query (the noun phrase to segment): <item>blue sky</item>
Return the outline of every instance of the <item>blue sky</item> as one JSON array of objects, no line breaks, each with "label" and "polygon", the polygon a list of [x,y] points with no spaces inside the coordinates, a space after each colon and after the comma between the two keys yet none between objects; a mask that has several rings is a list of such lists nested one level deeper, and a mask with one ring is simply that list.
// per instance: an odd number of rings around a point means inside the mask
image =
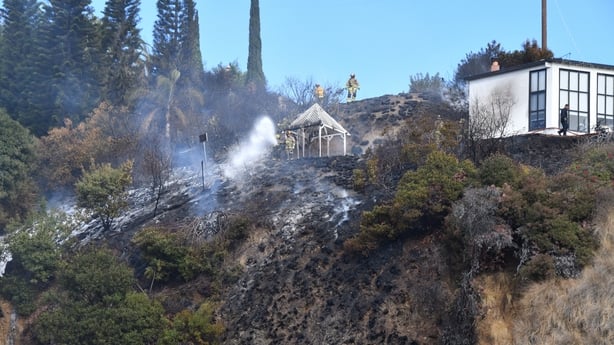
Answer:
[{"label": "blue sky", "polygon": [[[270,89],[277,91],[288,77],[342,87],[350,73],[355,73],[362,86],[357,98],[366,98],[408,91],[410,77],[419,73],[433,75],[437,73],[447,80],[452,79],[458,63],[470,52],[478,52],[494,39],[507,51],[519,49],[525,40],[536,40],[541,47],[541,0],[492,1],[480,0],[461,1],[449,0],[309,0],[260,0],[261,32],[263,68]],[[611,16],[614,12],[614,0],[548,0],[548,48],[558,57],[595,63],[614,65],[614,29]],[[209,70],[221,63],[237,62],[242,70],[246,71],[250,0],[195,0],[199,14],[201,46],[205,69]],[[156,0],[141,0],[140,23],[142,38],[151,43],[152,29],[157,15]],[[92,5],[99,15],[104,7],[105,0],[93,0]]]}]

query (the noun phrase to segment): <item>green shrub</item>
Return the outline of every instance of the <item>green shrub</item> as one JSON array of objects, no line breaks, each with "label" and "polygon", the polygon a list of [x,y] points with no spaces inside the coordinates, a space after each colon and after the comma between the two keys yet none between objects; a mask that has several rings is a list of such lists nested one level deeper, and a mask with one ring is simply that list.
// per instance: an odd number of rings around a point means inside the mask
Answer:
[{"label": "green shrub", "polygon": [[358,191],[362,191],[365,189],[367,181],[365,171],[361,169],[354,169],[353,172],[353,180],[352,178],[353,184],[353,189]]},{"label": "green shrub", "polygon": [[118,169],[112,168],[110,164],[106,164],[94,167],[93,170],[86,172],[76,184],[77,200],[79,206],[88,209],[95,215],[100,217],[103,226],[106,230],[110,229],[113,219],[119,215],[127,206],[127,198],[126,189],[132,182],[131,176],[132,168],[132,161],[127,161]]},{"label": "green shrub", "polygon": [[160,340],[159,344],[163,345],[186,344],[209,344],[211,345],[220,343],[220,338],[226,328],[218,321],[215,321],[214,314],[214,305],[208,302],[204,302],[196,311],[185,310],[175,315],[172,319],[170,327],[164,331],[163,335]]},{"label": "green shrub", "polygon": [[493,185],[500,187],[505,183],[509,184],[513,186],[518,186],[522,172],[519,164],[514,161],[510,158],[501,154],[494,154],[482,161],[479,171],[479,176],[481,183],[488,186]]},{"label": "green shrub", "polygon": [[138,246],[142,253],[143,259],[147,262],[146,275],[149,279],[165,282],[171,281],[181,276],[180,270],[189,275],[193,263],[189,257],[188,247],[183,244],[183,240],[177,232],[172,232],[163,228],[152,227],[144,229],[133,236],[133,242]]},{"label": "green shrub", "polygon": [[475,177],[476,173],[475,169],[469,161],[459,162],[455,157],[440,151],[434,151],[426,158],[426,163],[415,171],[410,171],[405,173],[398,184],[394,200],[389,205],[378,205],[371,211],[366,211],[362,214],[359,234],[347,241],[345,248],[350,251],[365,253],[374,249],[383,241],[393,240],[401,236],[412,233],[418,234],[427,232],[440,226],[454,201],[460,198],[465,187],[471,184]]},{"label": "green shrub", "polygon": [[604,185],[611,186],[611,183],[614,178],[614,146],[605,146],[593,148],[585,152],[580,156],[568,167],[567,171],[576,175],[585,177],[588,181],[592,181]]}]

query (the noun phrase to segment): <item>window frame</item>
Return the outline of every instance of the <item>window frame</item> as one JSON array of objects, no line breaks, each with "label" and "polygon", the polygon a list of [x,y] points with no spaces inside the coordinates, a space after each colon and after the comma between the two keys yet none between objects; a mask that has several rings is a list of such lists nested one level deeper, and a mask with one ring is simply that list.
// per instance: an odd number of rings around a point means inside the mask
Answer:
[{"label": "window frame", "polygon": [[569,104],[569,130],[584,133],[590,132],[590,82],[591,72],[569,69],[560,68],[559,72],[559,109],[563,108],[565,104]]},{"label": "window frame", "polygon": [[[529,102],[528,125],[529,131],[544,129],[546,128],[546,118],[547,76],[547,68],[530,71],[529,76]],[[534,81],[534,75],[536,79]]]}]

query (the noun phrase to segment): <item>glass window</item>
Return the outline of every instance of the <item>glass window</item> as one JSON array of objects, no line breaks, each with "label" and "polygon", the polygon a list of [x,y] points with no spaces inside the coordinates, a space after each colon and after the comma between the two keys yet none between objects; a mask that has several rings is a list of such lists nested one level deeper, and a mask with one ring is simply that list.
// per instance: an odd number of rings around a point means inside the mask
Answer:
[{"label": "glass window", "polygon": [[546,70],[530,71],[530,84],[529,88],[530,92],[529,99],[529,130],[545,129],[546,123],[545,119],[546,117]]},{"label": "glass window", "polygon": [[570,109],[569,114],[570,119],[569,130],[588,133],[590,125],[588,121],[589,107],[590,109],[589,99],[590,95],[589,91],[590,81],[590,76],[588,72],[584,72],[571,70],[561,69],[559,73],[559,109],[563,108],[564,104],[569,104]]},{"label": "glass window", "polygon": [[614,123],[614,75],[598,74],[597,79],[597,121],[601,121],[601,124],[606,125],[613,129]]}]

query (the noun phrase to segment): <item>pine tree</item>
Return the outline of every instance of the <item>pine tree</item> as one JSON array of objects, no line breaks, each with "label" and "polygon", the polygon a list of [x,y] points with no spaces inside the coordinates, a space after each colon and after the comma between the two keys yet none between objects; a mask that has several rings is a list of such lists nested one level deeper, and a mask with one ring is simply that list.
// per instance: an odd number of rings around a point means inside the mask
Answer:
[{"label": "pine tree", "polygon": [[137,26],[140,19],[139,12],[140,0],[108,0],[103,13],[102,26],[102,44],[104,53],[103,82],[103,98],[115,105],[128,105],[129,96],[139,85],[142,76],[143,64],[141,59],[143,42],[140,36],[140,30]]},{"label": "pine tree", "polygon": [[53,98],[48,108],[56,124],[60,124],[64,118],[69,118],[77,123],[86,117],[99,101],[100,88],[96,66],[101,58],[99,41],[93,22],[93,10],[90,5],[92,0],[48,0],[49,4],[44,6],[46,16],[43,31],[45,46],[45,58],[48,71],[52,73],[51,78],[52,93]]},{"label": "pine tree", "polygon": [[185,9],[181,0],[157,0],[157,7],[158,12],[156,21],[154,25],[153,40],[153,76],[170,76],[171,71],[178,69],[180,62],[180,57],[182,41],[182,33],[186,22],[185,17]]},{"label": "pine tree", "polygon": [[264,90],[266,86],[266,79],[263,71],[261,53],[262,46],[260,34],[259,0],[251,0],[249,30],[249,52],[248,57],[246,82],[249,87],[254,87],[258,90]]},{"label": "pine tree", "polygon": [[46,87],[48,80],[44,77],[45,66],[44,55],[41,49],[41,40],[38,30],[42,14],[36,0],[5,0],[2,18],[4,22],[0,50],[0,106],[6,109],[10,116],[32,132],[37,135],[44,134],[51,123],[48,113],[48,93]]}]

